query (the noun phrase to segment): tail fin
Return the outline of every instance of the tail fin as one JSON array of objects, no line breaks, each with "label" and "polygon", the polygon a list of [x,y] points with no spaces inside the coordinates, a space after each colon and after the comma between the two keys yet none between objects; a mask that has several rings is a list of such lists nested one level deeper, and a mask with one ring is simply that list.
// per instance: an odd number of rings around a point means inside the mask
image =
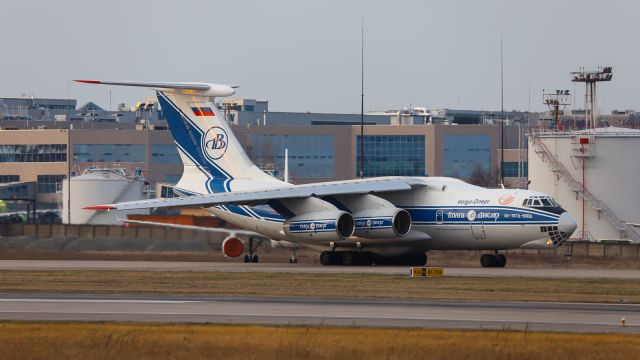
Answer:
[{"label": "tail fin", "polygon": [[199,83],[150,83],[128,82],[110,82],[87,80],[81,80],[78,82],[132,86],[146,86],[156,89],[157,96],[176,144],[184,166],[184,172],[176,187],[177,192],[194,193],[214,193],[253,188],[278,186],[283,183],[266,174],[253,164],[228,125],[218,114],[212,99],[216,96],[229,96],[236,92],[230,86]]}]

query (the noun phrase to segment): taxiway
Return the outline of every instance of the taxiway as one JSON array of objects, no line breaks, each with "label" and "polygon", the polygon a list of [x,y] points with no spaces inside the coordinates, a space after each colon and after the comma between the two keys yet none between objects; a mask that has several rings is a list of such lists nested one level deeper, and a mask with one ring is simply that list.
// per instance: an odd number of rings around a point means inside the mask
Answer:
[{"label": "taxiway", "polygon": [[[34,295],[2,294],[0,298],[0,320],[93,321],[162,322],[285,325],[309,325],[366,326],[444,328],[528,330],[586,332],[625,332],[640,333],[640,305],[514,302],[408,301],[334,300],[294,298],[228,297],[186,297],[107,295]],[[625,318],[625,326],[621,325],[621,318]]]}]

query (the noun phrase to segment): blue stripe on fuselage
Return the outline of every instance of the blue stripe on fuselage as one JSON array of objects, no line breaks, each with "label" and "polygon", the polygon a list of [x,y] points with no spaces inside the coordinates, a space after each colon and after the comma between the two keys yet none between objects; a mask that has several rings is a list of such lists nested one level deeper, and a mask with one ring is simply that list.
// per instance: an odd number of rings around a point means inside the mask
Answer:
[{"label": "blue stripe on fuselage", "polygon": [[[558,223],[558,215],[533,209],[510,207],[461,207],[431,206],[427,207],[409,206],[398,206],[409,211],[414,225],[468,225],[474,223],[483,223],[484,226],[499,225],[554,225]],[[285,218],[271,209],[273,207],[262,206],[254,207],[234,205],[226,205],[218,207],[235,214],[261,220],[277,222],[284,222]],[[176,193],[189,196],[196,194],[183,189],[173,188]],[[357,218],[356,223],[356,229],[366,228],[366,223],[359,223],[368,218]],[[470,209],[475,212],[476,217],[471,221],[468,216]],[[437,212],[443,212],[440,219]]]},{"label": "blue stripe on fuselage", "polygon": [[524,224],[547,223],[557,222],[559,216],[555,214],[542,212],[542,211],[511,207],[451,207],[443,206],[415,207],[411,206],[409,207],[402,207],[410,212],[414,224],[452,224],[477,223],[481,222],[487,224]]}]

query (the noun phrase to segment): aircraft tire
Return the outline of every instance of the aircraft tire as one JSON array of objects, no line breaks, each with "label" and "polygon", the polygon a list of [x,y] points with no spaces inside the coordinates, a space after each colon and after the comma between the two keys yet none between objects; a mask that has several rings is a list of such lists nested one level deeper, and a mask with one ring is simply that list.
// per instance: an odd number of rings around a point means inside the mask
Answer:
[{"label": "aircraft tire", "polygon": [[427,263],[427,257],[426,253],[421,253],[423,254],[418,254],[412,257],[412,260],[410,265],[413,266],[425,266]]},{"label": "aircraft tire", "polygon": [[357,264],[359,259],[358,258],[358,253],[357,253],[350,251],[344,251],[346,252],[342,252],[341,258],[342,262],[341,260],[342,265],[348,266],[352,266]]},{"label": "aircraft tire", "polygon": [[495,267],[496,259],[494,255],[492,254],[483,254],[480,259],[480,263],[483,268],[494,267]]},{"label": "aircraft tire", "polygon": [[251,258],[251,262],[256,263],[260,262],[259,261],[259,259],[258,255],[253,255],[252,260]]},{"label": "aircraft tire", "polygon": [[245,255],[244,258],[244,262],[247,263],[251,262],[251,259],[249,255]]},{"label": "aircraft tire", "polygon": [[333,265],[334,263],[334,253],[329,251],[322,251],[320,255],[320,263],[323,265]]},{"label": "aircraft tire", "polygon": [[499,267],[502,268],[506,266],[507,260],[506,256],[502,254],[499,254],[495,255],[496,260],[495,267]]},{"label": "aircraft tire", "polygon": [[365,266],[369,266],[373,264],[374,262],[374,257],[372,253],[368,252],[361,252],[363,253],[359,253],[359,258],[357,264],[358,265]]}]

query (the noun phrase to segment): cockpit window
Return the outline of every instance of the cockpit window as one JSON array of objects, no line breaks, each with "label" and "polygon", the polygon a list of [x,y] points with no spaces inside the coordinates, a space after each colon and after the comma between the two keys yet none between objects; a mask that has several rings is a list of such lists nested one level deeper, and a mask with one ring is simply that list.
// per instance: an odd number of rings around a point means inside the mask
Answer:
[{"label": "cockpit window", "polygon": [[540,201],[541,201],[543,206],[548,206],[546,207],[554,206],[554,204],[552,204],[549,198],[541,198]]},{"label": "cockpit window", "polygon": [[557,202],[554,201],[551,197],[545,196],[532,196],[524,200],[523,206],[528,207],[535,208],[546,211],[559,214],[564,211]]}]

